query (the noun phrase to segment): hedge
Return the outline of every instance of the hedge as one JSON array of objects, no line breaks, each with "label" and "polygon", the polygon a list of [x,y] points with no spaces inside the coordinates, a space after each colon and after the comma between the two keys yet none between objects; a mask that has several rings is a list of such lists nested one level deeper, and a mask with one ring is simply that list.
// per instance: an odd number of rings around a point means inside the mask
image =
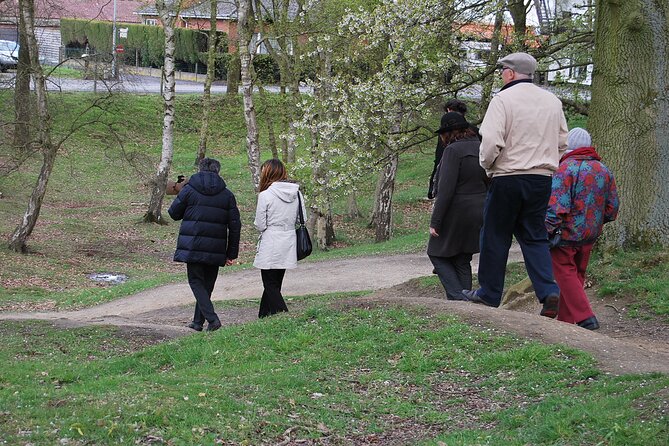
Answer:
[{"label": "hedge", "polygon": [[[76,44],[80,46],[88,45],[91,51],[103,54],[111,54],[112,46],[112,23],[108,22],[73,19],[61,19],[61,39],[65,46]],[[138,50],[140,57],[140,65],[158,67],[163,65],[164,55],[164,33],[162,27],[136,24],[117,24],[117,32],[120,27],[128,28],[128,37],[123,39],[117,39],[117,44],[122,44],[128,53],[133,53]],[[182,28],[175,28],[175,59],[191,64],[207,62],[207,31]],[[226,33],[218,31],[218,53],[227,53],[228,44]]]}]

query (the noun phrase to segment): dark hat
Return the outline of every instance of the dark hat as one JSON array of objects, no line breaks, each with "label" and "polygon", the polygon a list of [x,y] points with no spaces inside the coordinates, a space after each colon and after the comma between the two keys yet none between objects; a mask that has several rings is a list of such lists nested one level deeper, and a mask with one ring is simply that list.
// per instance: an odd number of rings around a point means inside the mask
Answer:
[{"label": "dark hat", "polygon": [[442,116],[441,121],[440,127],[435,133],[439,134],[447,132],[458,129],[465,129],[469,127],[469,123],[468,123],[463,115],[457,112],[448,112]]},{"label": "dark hat", "polygon": [[498,60],[497,64],[502,67],[507,67],[515,72],[527,75],[532,75],[537,67],[537,62],[535,58],[529,54],[521,52],[512,53]]}]

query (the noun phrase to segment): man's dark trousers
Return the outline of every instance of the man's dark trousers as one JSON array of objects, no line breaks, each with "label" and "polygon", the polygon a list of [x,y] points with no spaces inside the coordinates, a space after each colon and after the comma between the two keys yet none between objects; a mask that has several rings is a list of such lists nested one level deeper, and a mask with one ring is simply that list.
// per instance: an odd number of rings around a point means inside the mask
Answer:
[{"label": "man's dark trousers", "polygon": [[500,306],[503,291],[506,265],[513,234],[520,245],[524,259],[525,266],[538,298],[542,303],[548,295],[559,295],[559,289],[554,280],[546,230],[544,223],[551,191],[551,176],[535,175],[510,175],[494,177],[489,189],[484,208],[484,220],[480,241],[480,256],[478,274],[480,289],[476,293],[488,303],[494,306]]},{"label": "man's dark trousers", "polygon": [[205,319],[210,323],[214,322],[219,319],[214,310],[214,307],[211,301],[211,297],[218,274],[219,266],[199,263],[187,263],[187,269],[188,281],[196,300],[193,322],[199,325],[204,325]]}]

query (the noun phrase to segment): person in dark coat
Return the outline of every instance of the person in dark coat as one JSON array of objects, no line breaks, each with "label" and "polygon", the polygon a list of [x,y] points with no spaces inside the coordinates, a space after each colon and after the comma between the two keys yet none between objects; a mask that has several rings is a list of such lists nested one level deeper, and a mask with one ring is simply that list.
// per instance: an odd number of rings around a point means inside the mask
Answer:
[{"label": "person in dark coat", "polygon": [[197,331],[202,331],[205,320],[208,322],[207,331],[214,331],[221,327],[221,323],[214,309],[211,298],[220,266],[231,265],[238,256],[241,226],[240,215],[234,194],[228,189],[223,179],[219,176],[220,164],[216,159],[204,158],[199,164],[199,172],[191,177],[188,183],[184,186],[168,210],[169,215],[175,220],[183,220],[180,227],[174,261],[186,263],[189,284],[196,300],[193,320],[187,327]]},{"label": "person in dark coat", "polygon": [[487,192],[488,180],[485,171],[479,166],[479,150],[480,142],[476,133],[469,125],[462,114],[455,112],[450,112],[443,115],[438,133],[445,149],[438,172],[436,198],[430,222],[430,237],[428,243],[427,253],[444,288],[448,300],[468,300],[462,292],[463,289],[470,289],[472,282],[471,262],[473,254],[479,252],[479,234],[483,219],[483,208]]},{"label": "person in dark coat", "polygon": [[[444,149],[441,138],[437,138],[437,145],[435,151],[434,167],[430,177],[427,198],[432,199],[435,197],[436,181],[438,174],[438,167],[442,158]],[[458,112],[464,117],[468,109],[466,103],[457,99],[449,99],[446,103],[444,108],[446,112]],[[479,139],[478,132],[478,128],[472,124],[468,124],[470,128],[475,131]]]}]

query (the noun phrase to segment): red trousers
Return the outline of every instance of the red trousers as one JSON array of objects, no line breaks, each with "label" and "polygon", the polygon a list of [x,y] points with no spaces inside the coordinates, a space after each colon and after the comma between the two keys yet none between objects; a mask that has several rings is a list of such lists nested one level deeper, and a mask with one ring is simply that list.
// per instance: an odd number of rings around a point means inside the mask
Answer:
[{"label": "red trousers", "polygon": [[595,315],[594,314],[584,289],[586,271],[593,245],[589,244],[581,246],[570,246],[556,247],[551,249],[552,266],[555,279],[560,289],[559,309],[557,319],[569,323],[578,323]]}]

